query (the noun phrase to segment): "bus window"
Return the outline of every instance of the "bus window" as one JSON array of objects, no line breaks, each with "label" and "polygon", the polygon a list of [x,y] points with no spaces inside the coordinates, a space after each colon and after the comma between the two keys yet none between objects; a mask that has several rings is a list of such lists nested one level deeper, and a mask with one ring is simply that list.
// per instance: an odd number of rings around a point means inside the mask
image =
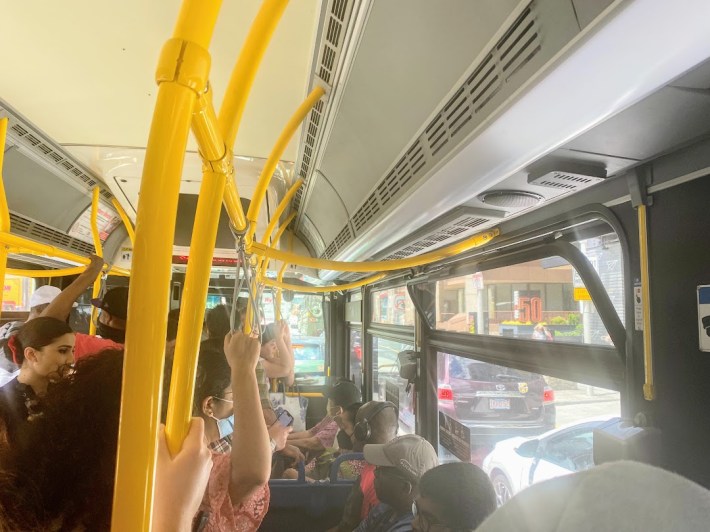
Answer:
[{"label": "bus window", "polygon": [[378,323],[394,325],[414,326],[414,315],[415,309],[405,286],[401,286],[394,288],[373,292],[371,296],[372,298],[372,313],[371,318],[373,323]]},{"label": "bus window", "polygon": [[363,353],[361,331],[355,329],[351,329],[349,334],[350,356],[350,379],[362,390],[362,357]]},{"label": "bus window", "polygon": [[[326,336],[323,315],[323,299],[321,295],[295,293],[291,301],[282,300],[281,313],[282,319],[286,320],[290,329],[295,361],[295,374],[300,384],[325,384]],[[266,308],[274,305],[265,305]]]},{"label": "bus window", "polygon": [[[611,346],[612,341],[580,277],[572,266],[560,256],[541,259],[443,280],[436,282],[435,314],[436,328],[440,330],[472,334],[480,334],[555,342],[578,343]],[[622,321],[624,297],[622,259],[618,239],[612,241],[608,236],[577,242],[599,274]]]},{"label": "bus window", "polygon": [[30,297],[35,288],[35,280],[30,278],[18,277],[11,275],[6,275],[4,285],[2,304],[2,310],[20,312],[30,310]]},{"label": "bus window", "polygon": [[616,391],[595,387],[445,353],[439,352],[437,358],[438,386],[439,452],[440,462],[469,461],[480,466],[492,479],[500,504],[533,483],[592,467],[592,431],[608,420],[620,417],[620,394]]},{"label": "bus window", "polygon": [[373,344],[373,388],[373,400],[393,402],[399,408],[399,434],[411,434],[415,432],[414,388],[407,389],[407,381],[399,377],[399,365],[397,356],[399,352],[413,349],[413,345],[376,337],[373,337]]}]

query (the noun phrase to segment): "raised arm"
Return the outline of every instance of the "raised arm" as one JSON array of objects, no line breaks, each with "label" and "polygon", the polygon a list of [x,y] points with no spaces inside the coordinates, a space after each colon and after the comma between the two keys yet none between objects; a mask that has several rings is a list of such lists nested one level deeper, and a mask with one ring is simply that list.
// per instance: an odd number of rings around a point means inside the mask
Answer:
[{"label": "raised arm", "polygon": [[237,332],[228,334],[225,338],[224,350],[232,372],[232,378],[234,417],[234,429],[231,456],[231,470],[229,492],[233,505],[241,504],[261,486],[268,482],[271,469],[271,449],[268,432],[264,420],[259,394],[255,370],[260,353],[260,344],[258,339]]},{"label": "raised arm", "polygon": [[85,271],[81,274],[51,302],[47,308],[42,312],[41,316],[48,317],[52,317],[64,321],[69,315],[73,305],[76,301],[93,283],[104,267],[104,263],[103,259],[95,255],[90,255],[91,262]]},{"label": "raised arm", "polygon": [[293,384],[294,357],[290,339],[290,333],[286,321],[282,321],[277,327],[277,332],[275,340],[278,351],[278,355],[273,357],[263,357],[262,361],[266,374],[268,378],[287,378],[287,385]]}]

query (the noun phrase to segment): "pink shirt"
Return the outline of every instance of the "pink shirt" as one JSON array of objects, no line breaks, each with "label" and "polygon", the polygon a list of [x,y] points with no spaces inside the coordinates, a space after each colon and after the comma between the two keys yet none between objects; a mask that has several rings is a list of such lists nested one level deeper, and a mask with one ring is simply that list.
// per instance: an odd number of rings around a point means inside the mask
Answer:
[{"label": "pink shirt", "polygon": [[374,481],[374,473],[376,466],[368,463],[364,464],[360,478],[360,488],[363,495],[363,498],[361,510],[361,520],[365,519],[372,509],[380,503],[375,490]]},{"label": "pink shirt", "polygon": [[333,447],[338,429],[338,425],[332,417],[326,416],[316,425],[309,430],[310,434],[318,439],[324,448],[329,448]]},{"label": "pink shirt", "polygon": [[209,518],[204,532],[236,532],[257,531],[268,510],[270,495],[268,484],[263,484],[249,499],[237,506],[233,505],[229,495],[229,484],[231,472],[231,454],[224,454],[212,453],[213,465],[205,494],[202,503],[201,510],[209,512]]},{"label": "pink shirt", "polygon": [[123,345],[110,340],[95,336],[80,333],[76,333],[75,337],[74,356],[75,362],[90,355],[96,354],[107,349],[116,349],[121,350],[123,349]]}]

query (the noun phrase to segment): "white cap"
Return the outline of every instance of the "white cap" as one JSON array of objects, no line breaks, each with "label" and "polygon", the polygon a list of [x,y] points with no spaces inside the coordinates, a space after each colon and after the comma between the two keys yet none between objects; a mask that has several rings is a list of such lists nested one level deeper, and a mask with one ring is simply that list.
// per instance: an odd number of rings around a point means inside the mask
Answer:
[{"label": "white cap", "polygon": [[31,295],[30,302],[30,309],[40,305],[47,304],[51,303],[61,292],[59,288],[49,285],[44,285],[39,288]]}]

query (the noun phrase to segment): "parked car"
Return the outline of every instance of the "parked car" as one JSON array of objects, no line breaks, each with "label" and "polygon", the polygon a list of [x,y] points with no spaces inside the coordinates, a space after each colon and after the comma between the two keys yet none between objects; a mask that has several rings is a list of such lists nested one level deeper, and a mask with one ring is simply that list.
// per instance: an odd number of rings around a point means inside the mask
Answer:
[{"label": "parked car", "polygon": [[548,432],[534,438],[515,437],[498,442],[490,454],[483,459],[482,468],[489,476],[494,486],[499,507],[523,489],[538,482],[588,469],[593,466],[593,431],[610,421],[619,418],[596,418]]},{"label": "parked car", "polygon": [[469,427],[472,435],[510,436],[535,435],[554,428],[556,415],[554,391],[549,387],[542,375],[447,354],[439,358],[438,406],[439,410]]}]

